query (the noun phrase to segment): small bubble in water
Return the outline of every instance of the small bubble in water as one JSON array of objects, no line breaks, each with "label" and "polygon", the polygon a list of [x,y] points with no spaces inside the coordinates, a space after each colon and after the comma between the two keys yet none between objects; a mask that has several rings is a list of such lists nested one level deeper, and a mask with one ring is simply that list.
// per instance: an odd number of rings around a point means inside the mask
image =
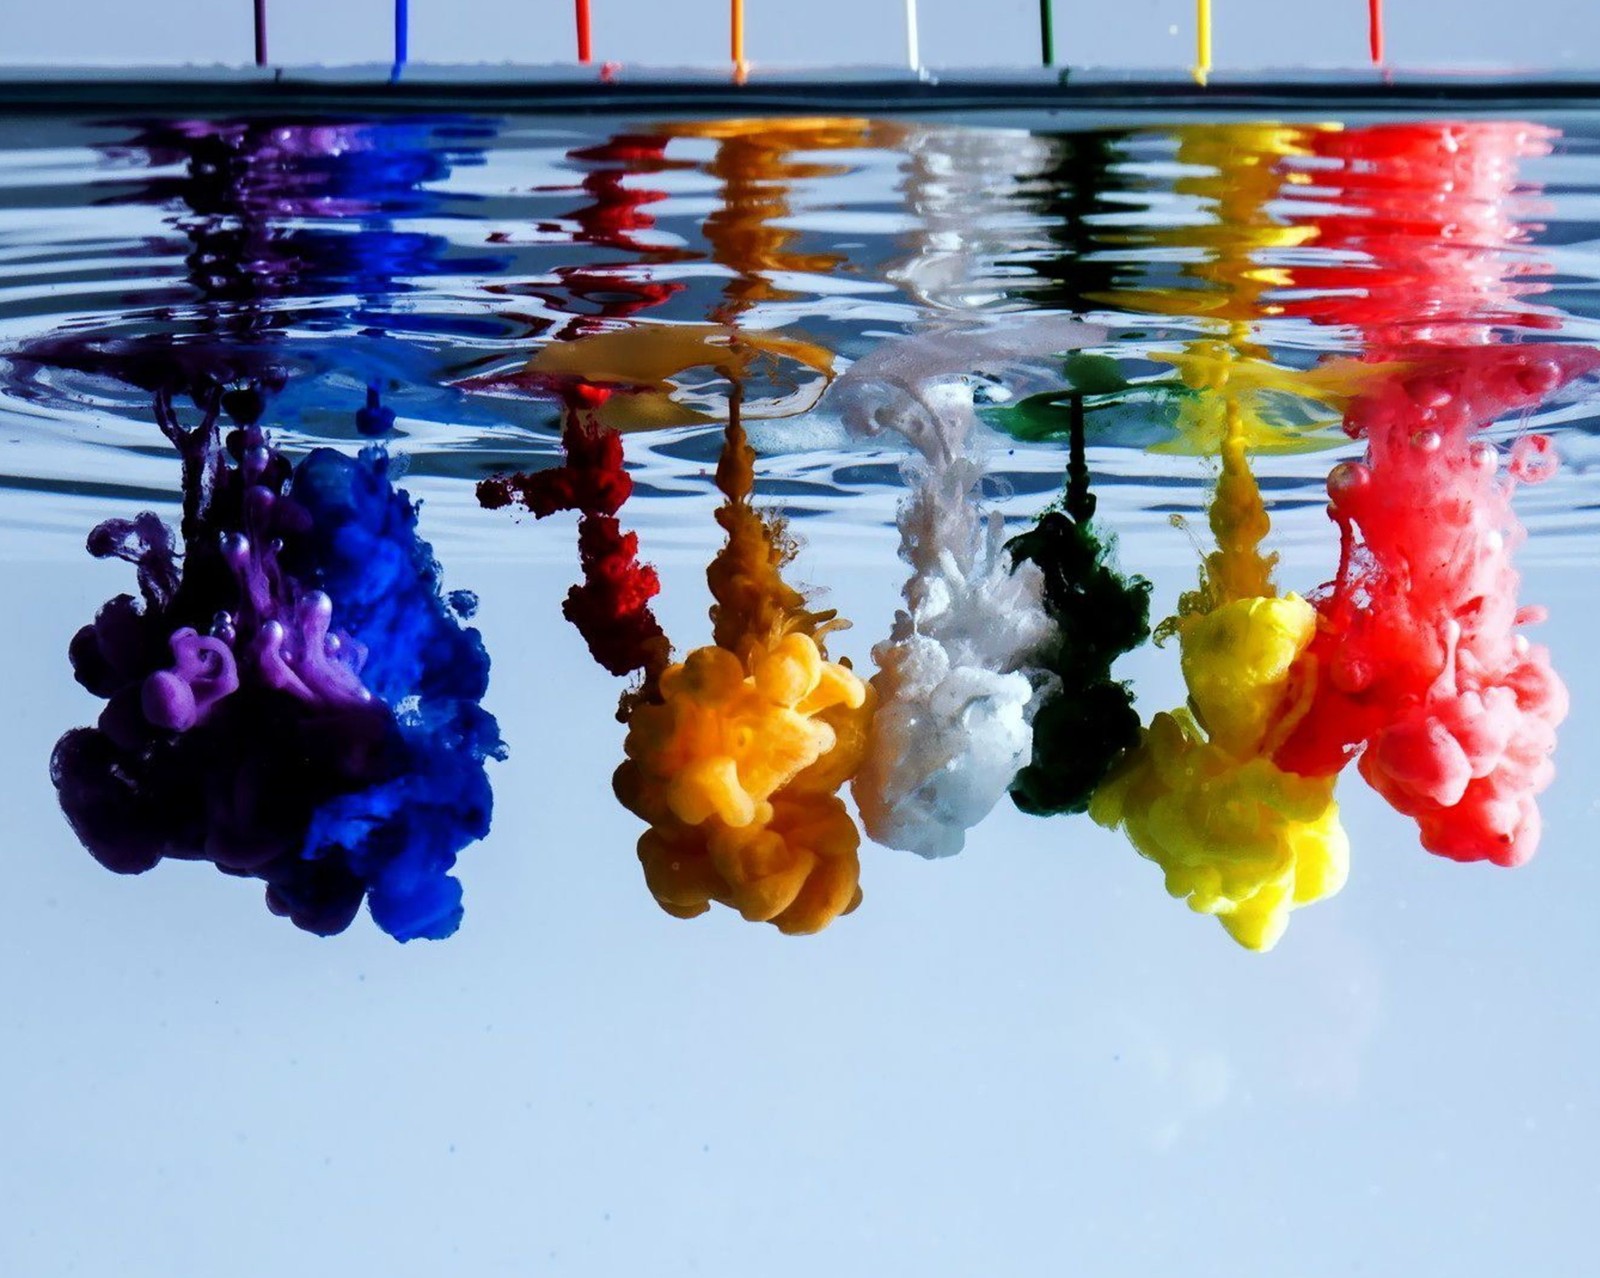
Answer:
[{"label": "small bubble in water", "polygon": [[1559,468],[1559,458],[1551,438],[1543,434],[1528,434],[1517,439],[1512,447],[1509,468],[1512,474],[1518,481],[1526,483],[1540,483],[1552,478]]}]

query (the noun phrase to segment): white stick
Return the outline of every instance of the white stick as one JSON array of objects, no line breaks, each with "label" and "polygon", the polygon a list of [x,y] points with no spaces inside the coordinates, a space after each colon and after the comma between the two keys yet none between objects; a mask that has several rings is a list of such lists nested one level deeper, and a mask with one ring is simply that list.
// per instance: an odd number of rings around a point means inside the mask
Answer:
[{"label": "white stick", "polygon": [[918,32],[917,0],[905,0],[907,57],[910,69],[914,71],[920,69],[920,56]]}]

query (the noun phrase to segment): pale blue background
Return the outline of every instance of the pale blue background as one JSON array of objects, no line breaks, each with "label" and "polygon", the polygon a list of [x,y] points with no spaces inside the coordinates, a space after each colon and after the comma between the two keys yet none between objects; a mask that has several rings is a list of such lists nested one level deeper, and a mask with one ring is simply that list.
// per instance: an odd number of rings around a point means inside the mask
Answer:
[{"label": "pale blue background", "polygon": [[[1532,558],[1523,597],[1552,604],[1548,638],[1575,695],[1540,856],[1517,873],[1447,864],[1419,851],[1414,828],[1344,780],[1355,871],[1341,896],[1298,914],[1276,953],[1250,956],[1162,893],[1157,870],[1082,819],[1039,823],[1003,809],[948,863],[865,848],[865,907],[819,937],[793,941],[719,911],[690,924],[668,919],[649,900],[630,849],[638,827],[607,793],[621,732],[607,712],[618,689],[555,617],[573,570],[563,529],[508,529],[505,562],[448,559],[450,584],[479,588],[495,672],[491,699],[515,751],[495,772],[496,831],[463,859],[468,921],[448,944],[395,946],[362,918],[343,938],[319,943],[264,912],[258,887],[185,864],[132,880],[108,875],[71,842],[43,773],[51,742],[96,705],[65,676],[65,639],[126,574],[76,561],[0,563],[0,590],[27,608],[7,645],[9,677],[1,688],[10,921],[0,938],[3,1007],[0,1274],[38,1276],[527,1275],[1144,1275],[1320,1278],[1359,1273],[1487,1278],[1586,1273],[1600,1192],[1595,822],[1592,568]],[[807,551],[798,568],[859,624],[839,646],[859,659],[884,631],[901,576],[887,529]],[[701,565],[682,553],[666,556],[663,623],[685,639],[706,632]],[[1171,655],[1145,653],[1132,666],[1146,713],[1180,698]],[[1158,605],[1193,578],[1177,543],[1156,570]],[[1304,586],[1326,565],[1295,555],[1282,579]]]}]

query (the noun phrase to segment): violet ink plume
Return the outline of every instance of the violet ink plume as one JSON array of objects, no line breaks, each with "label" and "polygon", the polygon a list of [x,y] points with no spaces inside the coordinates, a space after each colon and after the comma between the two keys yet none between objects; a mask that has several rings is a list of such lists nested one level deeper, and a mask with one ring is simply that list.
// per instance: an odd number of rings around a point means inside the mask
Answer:
[{"label": "violet ink plume", "polygon": [[[387,454],[373,446],[356,458],[319,448],[292,467],[257,424],[262,397],[249,388],[204,398],[200,423],[186,430],[167,395],[155,396],[155,416],[183,459],[181,538],[151,513],[103,523],[89,535],[89,553],[135,564],[139,595],[117,595],[74,638],[69,652],[78,682],[107,702],[96,726],[70,730],[56,746],[50,768],[64,810],[77,836],[102,865],[121,873],[141,873],[166,858],[210,861],[225,873],[264,881],[269,908],[306,930],[327,936],[348,928],[364,899],[380,928],[400,940],[450,936],[461,921],[461,887],[451,874],[458,852],[487,833],[492,802],[484,761],[505,754],[494,718],[481,707],[490,664],[479,634],[459,621],[469,597],[441,598],[437,560],[416,532],[416,506],[392,482]],[[237,425],[223,435],[218,422],[225,407]]]}]

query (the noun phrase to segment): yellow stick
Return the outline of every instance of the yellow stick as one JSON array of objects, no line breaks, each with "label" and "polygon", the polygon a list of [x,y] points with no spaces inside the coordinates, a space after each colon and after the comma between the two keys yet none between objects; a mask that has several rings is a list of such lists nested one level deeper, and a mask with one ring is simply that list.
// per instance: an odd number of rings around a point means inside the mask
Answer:
[{"label": "yellow stick", "polygon": [[1202,85],[1206,84],[1212,64],[1211,0],[1197,0],[1197,37],[1196,60],[1193,72],[1196,82]]}]

